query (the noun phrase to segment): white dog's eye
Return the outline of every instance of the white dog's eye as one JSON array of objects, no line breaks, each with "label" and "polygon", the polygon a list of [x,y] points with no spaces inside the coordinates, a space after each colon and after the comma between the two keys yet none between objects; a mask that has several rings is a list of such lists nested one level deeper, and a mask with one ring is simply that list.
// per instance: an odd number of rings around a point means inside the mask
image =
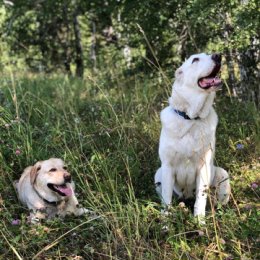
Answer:
[{"label": "white dog's eye", "polygon": [[48,171],[50,172],[54,172],[58,170],[56,168],[52,168]]},{"label": "white dog's eye", "polygon": [[63,166],[63,169],[66,170],[69,168],[67,166]]},{"label": "white dog's eye", "polygon": [[199,60],[199,58],[194,58],[192,61],[192,63],[200,61]]}]

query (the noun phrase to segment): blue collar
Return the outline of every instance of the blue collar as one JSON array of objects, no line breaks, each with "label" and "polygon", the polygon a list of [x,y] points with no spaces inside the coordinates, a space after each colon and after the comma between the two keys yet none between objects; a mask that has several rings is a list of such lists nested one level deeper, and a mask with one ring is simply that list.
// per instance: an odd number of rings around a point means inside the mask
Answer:
[{"label": "blue collar", "polygon": [[189,117],[185,112],[174,109],[173,109],[175,112],[176,113],[182,117],[187,120],[196,120],[200,119],[200,117],[192,118]]}]

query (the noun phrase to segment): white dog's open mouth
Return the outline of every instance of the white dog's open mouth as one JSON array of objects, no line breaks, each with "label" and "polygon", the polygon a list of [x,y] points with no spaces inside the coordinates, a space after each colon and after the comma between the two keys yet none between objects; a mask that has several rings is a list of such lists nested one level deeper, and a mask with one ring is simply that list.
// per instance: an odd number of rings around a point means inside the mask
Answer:
[{"label": "white dog's open mouth", "polygon": [[208,89],[212,87],[219,87],[222,83],[221,79],[216,75],[219,73],[221,66],[220,64],[216,64],[211,73],[206,77],[200,78],[198,81],[199,88],[200,87],[204,89]]},{"label": "white dog's open mouth", "polygon": [[72,194],[72,188],[67,186],[66,184],[59,185],[51,184],[53,183],[48,183],[47,186],[53,191],[58,193],[59,195],[64,196],[71,196]]}]

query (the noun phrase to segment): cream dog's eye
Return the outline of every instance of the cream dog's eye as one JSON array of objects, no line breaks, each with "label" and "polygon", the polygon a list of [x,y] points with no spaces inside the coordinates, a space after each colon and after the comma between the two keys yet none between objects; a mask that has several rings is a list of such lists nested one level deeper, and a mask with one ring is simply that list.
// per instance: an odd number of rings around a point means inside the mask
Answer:
[{"label": "cream dog's eye", "polygon": [[194,58],[192,61],[192,63],[200,61],[199,60],[199,58]]},{"label": "cream dog's eye", "polygon": [[48,171],[50,172],[54,172],[58,170],[56,168],[52,168]]},{"label": "cream dog's eye", "polygon": [[63,169],[66,170],[69,168],[67,166],[63,166]]}]

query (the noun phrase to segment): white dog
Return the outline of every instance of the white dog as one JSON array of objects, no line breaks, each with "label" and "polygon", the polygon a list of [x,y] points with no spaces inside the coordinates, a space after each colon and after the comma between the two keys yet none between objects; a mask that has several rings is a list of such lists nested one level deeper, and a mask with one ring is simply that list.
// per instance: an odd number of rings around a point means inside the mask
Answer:
[{"label": "white dog", "polygon": [[51,158],[52,159],[37,162],[34,166],[27,167],[24,171],[18,182],[14,183],[18,192],[19,198],[23,204],[25,204],[31,211],[31,221],[35,222],[46,217],[51,218],[57,215],[62,216],[73,213],[74,215],[78,216],[88,212],[88,210],[78,207],[78,201],[74,193],[74,184],[69,173],[68,172],[66,167],[61,159]]},{"label": "white dog", "polygon": [[175,81],[173,85],[172,94],[169,100],[169,106],[164,109],[161,113],[162,128],[160,137],[159,152],[161,163],[161,167],[156,171],[155,178],[156,189],[161,198],[163,203],[167,206],[171,204],[173,192],[180,198],[190,198],[195,196],[194,214],[203,222],[207,198],[207,192],[211,186],[216,188],[216,197],[220,203],[225,204],[228,202],[230,194],[229,174],[224,169],[213,166],[213,160],[215,148],[215,133],[218,120],[217,115],[212,106],[216,91],[221,84],[221,80],[217,75],[220,70],[221,64],[221,55],[217,54],[209,55],[202,53],[201,54],[193,55],[175,72]]}]

